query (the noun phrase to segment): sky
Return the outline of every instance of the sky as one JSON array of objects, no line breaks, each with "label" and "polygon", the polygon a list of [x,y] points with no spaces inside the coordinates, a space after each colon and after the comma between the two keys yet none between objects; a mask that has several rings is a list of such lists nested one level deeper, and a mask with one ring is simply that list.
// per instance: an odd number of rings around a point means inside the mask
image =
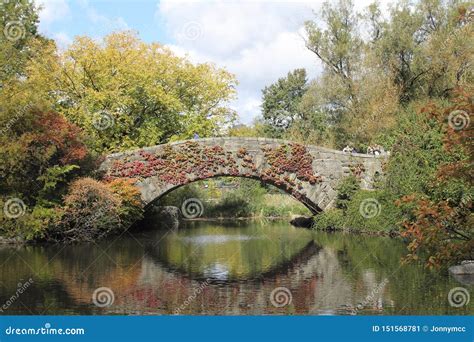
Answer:
[{"label": "sky", "polygon": [[[87,35],[98,39],[114,31],[135,30],[145,42],[157,41],[167,46],[180,56],[186,56],[196,63],[211,62],[235,74],[238,81],[237,99],[230,104],[238,112],[240,123],[249,124],[261,113],[261,90],[296,68],[305,68],[310,79],[315,77],[322,71],[322,66],[314,54],[305,48],[302,37],[304,20],[317,20],[323,0],[305,1],[278,1],[214,0],[210,1],[174,0],[102,0],[98,1],[86,0],[34,0],[44,8],[40,13],[40,32],[49,37],[55,39],[59,47],[65,49],[77,35]],[[354,1],[357,9],[365,8],[372,0]]]}]

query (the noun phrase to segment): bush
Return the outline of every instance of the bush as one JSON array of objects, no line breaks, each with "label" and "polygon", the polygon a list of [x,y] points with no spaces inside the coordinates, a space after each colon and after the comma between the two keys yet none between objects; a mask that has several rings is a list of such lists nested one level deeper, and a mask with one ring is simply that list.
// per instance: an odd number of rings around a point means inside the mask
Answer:
[{"label": "bush", "polygon": [[431,104],[422,109],[420,115],[430,118],[436,122],[436,129],[442,133],[442,148],[433,159],[442,161],[437,163],[431,172],[423,190],[406,194],[398,202],[401,209],[407,212],[403,225],[402,236],[409,241],[408,247],[409,253],[405,260],[410,261],[422,260],[428,268],[440,268],[474,257],[474,232],[473,228],[474,219],[473,210],[474,184],[472,174],[472,168],[474,152],[472,141],[474,130],[469,122],[473,119],[474,105],[473,101],[474,87],[454,91],[448,105]]},{"label": "bush", "polygon": [[130,182],[124,181],[115,181],[109,184],[105,184],[90,178],[83,178],[77,180],[71,184],[69,191],[64,200],[64,211],[59,228],[51,233],[50,237],[56,240],[77,241],[93,241],[114,233],[118,233],[127,229],[134,220],[142,217],[141,203],[139,199],[139,193]]},{"label": "bush", "polygon": [[266,217],[292,217],[295,215],[310,216],[311,214],[308,208],[307,208],[300,202],[296,200],[290,196],[284,193],[277,193],[275,194],[265,194],[261,202],[258,203],[256,210],[257,216]]},{"label": "bush", "polygon": [[383,188],[398,198],[413,193],[426,193],[430,192],[429,184],[433,179],[435,173],[440,164],[447,160],[447,156],[443,148],[443,138],[442,131],[438,123],[434,120],[410,107],[405,112],[400,113],[400,117],[396,127],[387,139],[392,139],[396,142],[391,147],[391,155],[386,170],[386,180]]},{"label": "bush", "polygon": [[356,231],[388,232],[397,229],[397,226],[402,219],[400,211],[395,205],[393,199],[386,192],[379,190],[374,191],[360,190],[351,195],[350,201],[346,202],[346,209],[334,208],[320,214],[315,217],[313,229],[344,229]]},{"label": "bush", "polygon": [[326,230],[341,229],[345,227],[345,219],[343,211],[340,209],[333,208],[314,216],[314,222],[311,228],[318,230]]},{"label": "bush", "polygon": [[389,232],[396,229],[402,218],[397,207],[395,206],[393,196],[382,190],[371,191],[363,190],[359,190],[354,195],[347,208],[345,227],[352,230],[375,231]]},{"label": "bush", "polygon": [[[13,205],[16,209],[10,206],[11,213],[24,213],[15,218],[6,214],[9,212],[5,209],[0,211],[0,236],[3,236],[7,238],[13,238],[24,241],[37,240],[43,240],[47,239],[49,229],[58,226],[62,215],[62,210],[59,208],[47,208],[37,205],[30,210],[25,204],[22,208],[18,203]],[[0,208],[5,208],[5,203],[15,197],[11,197],[7,198],[0,198]]]},{"label": "bush", "polygon": [[341,209],[346,210],[349,202],[351,201],[352,197],[356,191],[360,189],[360,182],[355,176],[351,175],[342,179],[337,188],[336,187],[337,194],[335,202],[335,207]]},{"label": "bush", "polygon": [[248,199],[243,198],[241,194],[236,192],[231,192],[226,194],[220,202],[210,207],[206,213],[206,216],[213,217],[243,217],[252,216],[252,212],[251,205]]},{"label": "bush", "polygon": [[121,199],[121,204],[119,208],[119,215],[122,221],[122,225],[126,227],[130,227],[133,223],[142,219],[144,210],[141,199],[140,191],[134,185],[134,181],[127,179],[116,179],[107,184],[107,185],[112,192]]}]

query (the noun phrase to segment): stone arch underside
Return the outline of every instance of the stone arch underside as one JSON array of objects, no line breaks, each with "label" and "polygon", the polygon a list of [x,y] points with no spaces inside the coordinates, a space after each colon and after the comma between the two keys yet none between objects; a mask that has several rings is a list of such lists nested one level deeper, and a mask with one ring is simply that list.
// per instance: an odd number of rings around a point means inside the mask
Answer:
[{"label": "stone arch underside", "polygon": [[[304,205],[314,214],[322,211],[322,209],[318,207],[318,205],[309,199],[302,196],[298,198],[288,189],[280,185],[273,183],[272,180],[263,180],[260,178],[252,176],[241,175],[217,174],[211,177],[201,178],[197,178],[191,181],[181,184],[167,186],[163,188],[156,188],[155,186],[151,186],[148,191],[145,197],[142,191],[142,197],[154,198],[148,202],[149,201],[145,201],[146,205],[152,204],[159,201],[163,197],[169,193],[185,185],[200,181],[218,177],[234,177],[252,179],[257,180],[269,185],[273,185]],[[154,180],[150,180],[151,184],[155,183]]]},{"label": "stone arch underside", "polygon": [[316,146],[299,144],[289,141],[261,138],[207,138],[172,143],[109,155],[101,166],[106,178],[125,178],[134,179],[141,192],[144,204],[148,205],[165,194],[181,186],[197,181],[222,176],[243,177],[257,179],[281,189],[302,203],[314,214],[331,207],[335,199],[337,183],[344,177],[354,174],[360,179],[362,188],[371,189],[375,173],[382,174],[383,157],[360,154],[349,154]]}]

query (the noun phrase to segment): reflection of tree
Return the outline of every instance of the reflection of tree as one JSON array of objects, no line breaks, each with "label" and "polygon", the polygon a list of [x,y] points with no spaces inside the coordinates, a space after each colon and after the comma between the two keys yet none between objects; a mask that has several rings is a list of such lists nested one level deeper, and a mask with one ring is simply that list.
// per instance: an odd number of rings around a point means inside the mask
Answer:
[{"label": "reflection of tree", "polygon": [[[187,306],[181,313],[191,314],[195,313],[216,314],[224,313],[229,314],[315,314],[329,311],[342,313],[344,308],[353,306],[357,301],[361,302],[365,300],[364,293],[355,293],[351,279],[346,279],[338,260],[337,253],[330,248],[317,249],[314,244],[310,244],[289,263],[270,272],[260,279],[249,281],[232,282],[211,284],[205,288],[202,294]],[[150,258],[144,258],[140,283],[152,287],[163,284],[155,293],[161,295],[159,300],[163,302],[165,308],[172,308],[185,302],[188,297],[192,295],[192,289],[199,287],[201,280],[192,279],[180,276],[178,272],[167,272],[162,263]],[[269,295],[276,286],[284,286],[290,289],[292,293],[292,304],[285,308],[274,308],[269,301]],[[370,288],[370,277],[374,278],[369,272],[366,277],[369,282],[365,287]],[[172,310],[165,310],[165,313],[172,313]],[[173,303],[169,298],[179,301]],[[340,311],[334,310],[340,307]],[[171,293],[166,292],[171,289]]]},{"label": "reflection of tree", "polygon": [[[8,260],[0,269],[0,303],[4,302],[16,289],[18,283],[32,277],[34,282],[20,299],[27,306],[34,305],[31,311],[27,310],[20,301],[16,302],[6,314],[76,313],[171,314],[189,300],[180,312],[184,314],[298,314],[349,313],[361,303],[360,313],[388,312],[405,313],[454,313],[446,304],[445,294],[455,285],[441,275],[422,271],[414,265],[406,266],[397,273],[399,256],[403,254],[396,240],[389,240],[389,244],[378,238],[362,238],[346,235],[316,233],[315,239],[321,247],[310,244],[290,258],[284,258],[271,269],[259,268],[265,272],[258,277],[229,281],[217,281],[203,284],[203,279],[194,279],[166,266],[150,255],[144,255],[143,246],[132,239],[120,239],[111,245],[86,245],[59,247],[30,246],[14,249],[0,249],[0,260]],[[114,291],[115,299],[113,306],[101,309],[94,306],[91,301],[92,291],[101,286],[109,287]],[[276,308],[271,305],[269,297],[272,290],[280,286],[286,287],[292,292],[292,304],[282,308]],[[253,251],[252,258],[258,258],[260,253]],[[385,286],[380,285],[385,278],[389,279]],[[256,263],[255,270],[265,263]],[[201,287],[202,291],[195,295],[195,290]],[[396,308],[407,308],[401,312]],[[269,253],[273,249],[263,249]]]},{"label": "reflection of tree", "polygon": [[255,231],[251,229],[234,229],[230,227],[203,226],[171,233],[165,236],[158,245],[147,246],[146,251],[148,255],[168,268],[176,270],[195,278],[222,280],[234,280],[260,277],[264,274],[291,260],[313,240],[309,231],[294,228],[289,229],[277,229],[273,227],[260,227]]}]

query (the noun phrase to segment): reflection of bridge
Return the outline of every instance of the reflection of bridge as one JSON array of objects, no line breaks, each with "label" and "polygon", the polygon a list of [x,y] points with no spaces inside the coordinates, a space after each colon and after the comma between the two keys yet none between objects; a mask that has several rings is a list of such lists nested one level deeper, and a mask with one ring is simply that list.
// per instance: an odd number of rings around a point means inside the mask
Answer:
[{"label": "reflection of bridge", "polygon": [[[0,258],[9,259],[12,264],[18,265],[16,269],[4,267],[1,271],[10,276],[2,278],[3,291],[0,295],[0,303],[4,303],[17,288],[18,280],[31,277],[36,280],[41,272],[46,272],[45,281],[36,281],[22,294],[21,301],[14,302],[4,314],[138,314],[171,314],[182,304],[189,300],[189,304],[181,314],[233,315],[290,314],[340,314],[349,313],[360,302],[369,313],[380,312],[395,299],[398,308],[404,308],[412,302],[403,291],[390,292],[380,285],[380,276],[386,273],[387,265],[382,263],[373,255],[369,258],[378,266],[374,268],[360,264],[348,273],[347,260],[355,261],[358,255],[349,247],[346,255],[339,253],[340,249],[326,246],[320,249],[313,244],[304,249],[279,269],[269,273],[261,280],[228,282],[224,284],[204,283],[168,269],[147,254],[143,255],[141,247],[134,238],[118,240],[106,253],[98,246],[79,245],[64,249],[44,249],[40,247],[0,252]],[[115,300],[112,306],[103,308],[94,307],[90,299],[97,288],[105,286],[114,291]],[[269,300],[273,289],[282,286],[287,287],[292,293],[292,304],[281,308],[275,308]],[[204,288],[200,294],[195,291],[199,288]],[[140,246],[134,253],[133,246]]]},{"label": "reflection of bridge", "polygon": [[259,282],[266,278],[272,277],[286,272],[292,267],[296,267],[305,262],[318,252],[319,248],[312,239],[299,251],[290,257],[290,259],[283,259],[280,263],[273,265],[268,269],[254,269],[245,274],[231,276],[227,276],[224,278],[217,277],[212,274],[206,274],[197,270],[194,270],[186,265],[174,265],[167,259],[166,250],[165,248],[164,253],[162,248],[153,244],[147,245],[145,251],[146,251],[145,255],[151,259],[155,263],[170,272],[177,272],[184,278],[188,278],[197,281],[206,282],[212,284],[231,284],[235,282],[243,281],[250,282],[255,281]]},{"label": "reflection of bridge", "polygon": [[301,202],[315,214],[331,206],[336,194],[335,189],[339,180],[352,173],[360,177],[362,188],[370,189],[376,175],[381,174],[383,157],[355,153],[351,154],[315,146],[298,144],[289,141],[261,138],[235,138],[210,138],[178,142],[109,155],[101,166],[108,178],[135,178],[142,194],[142,199],[148,204],[180,186],[196,181],[219,176],[231,176],[253,178],[275,186],[283,190]]}]

